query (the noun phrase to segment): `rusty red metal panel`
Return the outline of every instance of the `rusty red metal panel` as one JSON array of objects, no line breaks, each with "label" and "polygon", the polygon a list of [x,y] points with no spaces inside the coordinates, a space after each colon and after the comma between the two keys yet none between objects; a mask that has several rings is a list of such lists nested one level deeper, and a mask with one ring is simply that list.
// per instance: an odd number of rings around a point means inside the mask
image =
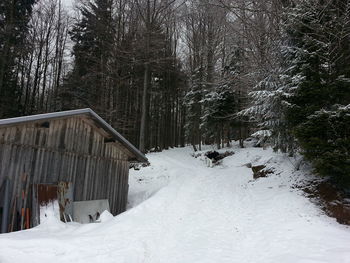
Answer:
[{"label": "rusty red metal panel", "polygon": [[40,206],[45,205],[58,199],[58,187],[57,185],[43,184],[38,184],[37,187],[38,199],[38,203]]}]

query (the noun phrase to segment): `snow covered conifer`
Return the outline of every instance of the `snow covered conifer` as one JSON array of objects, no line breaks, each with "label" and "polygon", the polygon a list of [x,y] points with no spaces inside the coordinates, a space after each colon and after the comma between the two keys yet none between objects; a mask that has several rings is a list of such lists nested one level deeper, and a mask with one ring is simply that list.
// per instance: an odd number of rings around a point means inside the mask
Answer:
[{"label": "snow covered conifer", "polygon": [[258,129],[252,136],[259,138],[261,142],[269,140],[275,150],[292,153],[294,149],[294,141],[287,128],[285,118],[285,114],[286,104],[285,100],[289,95],[289,91],[284,78],[284,69],[278,66],[270,72],[254,87],[253,91],[248,94],[252,99],[252,104],[246,109],[240,112],[240,114],[250,117],[253,122],[256,122]]},{"label": "snow covered conifer", "polygon": [[210,92],[206,94],[202,101],[203,105],[203,114],[201,118],[201,128],[203,129],[205,137],[212,142],[216,141],[219,149],[221,146],[221,138],[223,138],[225,132],[228,133],[231,127],[234,118],[234,114],[237,112],[236,103],[236,95],[234,90],[230,83],[224,80],[220,83]]},{"label": "snow covered conifer", "polygon": [[335,105],[331,110],[321,110],[312,115],[295,129],[295,133],[302,148],[304,156],[308,159],[312,161],[316,171],[320,174],[326,176],[332,176],[334,181],[339,185],[346,187],[350,187],[350,128],[350,104],[346,106]]},{"label": "snow covered conifer", "polygon": [[350,102],[350,1],[322,1],[315,0],[311,1],[302,1],[291,10],[287,31],[290,41],[290,45],[288,49],[288,57],[290,66],[287,72],[288,85],[291,95],[287,100],[289,104],[286,116],[288,126],[292,131],[299,143],[306,158],[312,162],[318,172],[322,175],[329,175],[339,182],[346,182],[343,172],[349,171],[350,153],[347,130],[349,130],[348,109]]}]

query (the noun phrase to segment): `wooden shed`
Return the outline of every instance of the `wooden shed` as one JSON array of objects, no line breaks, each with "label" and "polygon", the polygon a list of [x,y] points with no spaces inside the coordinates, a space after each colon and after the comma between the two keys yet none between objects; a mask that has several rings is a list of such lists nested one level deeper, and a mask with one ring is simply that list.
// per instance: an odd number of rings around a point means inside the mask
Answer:
[{"label": "wooden shed", "polygon": [[[35,198],[34,186],[40,184],[57,184],[61,182],[66,182],[71,184],[73,188],[73,197],[74,201],[109,199],[111,213],[115,215],[125,211],[127,202],[129,166],[130,162],[148,162],[146,157],[91,109],[74,110],[36,115],[0,120],[0,186],[2,190],[0,204],[2,216],[2,223],[6,223],[6,231],[17,230],[33,226],[38,223],[34,210],[31,197]],[[28,220],[29,213],[31,218],[30,225],[24,226],[24,222]]]}]

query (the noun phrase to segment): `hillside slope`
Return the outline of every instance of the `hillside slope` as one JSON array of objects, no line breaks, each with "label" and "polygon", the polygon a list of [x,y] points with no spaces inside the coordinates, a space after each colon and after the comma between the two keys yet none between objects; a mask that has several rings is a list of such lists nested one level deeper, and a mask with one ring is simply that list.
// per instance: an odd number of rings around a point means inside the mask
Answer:
[{"label": "hillside slope", "polygon": [[[294,172],[293,162],[284,156],[273,153],[270,149],[266,150],[255,148],[240,149],[236,147],[232,149],[236,154],[224,159],[221,165],[211,168],[207,167],[201,157],[196,158],[192,157],[190,148],[175,149],[147,155],[152,165],[137,171],[132,171],[130,181],[130,209],[121,215],[111,218],[105,215],[102,223],[84,225],[59,223],[53,217],[35,229],[0,236],[0,262],[45,262],[126,262],[130,263],[147,262],[176,262],[180,263],[207,262],[255,262],[284,262],[288,263],[325,262],[350,262],[350,228],[343,226],[326,216],[293,185],[305,179],[304,172]],[[274,173],[265,178],[253,179],[251,170],[244,165],[249,162],[254,165],[263,164],[274,169]]]}]

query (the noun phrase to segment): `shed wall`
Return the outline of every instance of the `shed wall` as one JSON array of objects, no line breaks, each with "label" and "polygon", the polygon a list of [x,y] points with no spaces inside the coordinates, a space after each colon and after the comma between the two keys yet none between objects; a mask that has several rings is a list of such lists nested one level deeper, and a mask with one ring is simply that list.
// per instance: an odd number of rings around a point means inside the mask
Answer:
[{"label": "shed wall", "polygon": [[117,214],[126,210],[129,165],[127,152],[115,142],[107,143],[105,132],[90,124],[91,120],[79,117],[71,117],[66,119],[49,120],[49,128],[47,123],[30,123],[14,126],[0,127],[0,186],[7,175],[12,180],[11,203],[11,210],[13,206],[15,198],[20,198],[23,187],[23,175],[27,174],[30,181],[30,185],[38,183],[56,183],[61,180],[74,183],[74,200],[80,201],[98,199],[109,199],[112,214]]}]

